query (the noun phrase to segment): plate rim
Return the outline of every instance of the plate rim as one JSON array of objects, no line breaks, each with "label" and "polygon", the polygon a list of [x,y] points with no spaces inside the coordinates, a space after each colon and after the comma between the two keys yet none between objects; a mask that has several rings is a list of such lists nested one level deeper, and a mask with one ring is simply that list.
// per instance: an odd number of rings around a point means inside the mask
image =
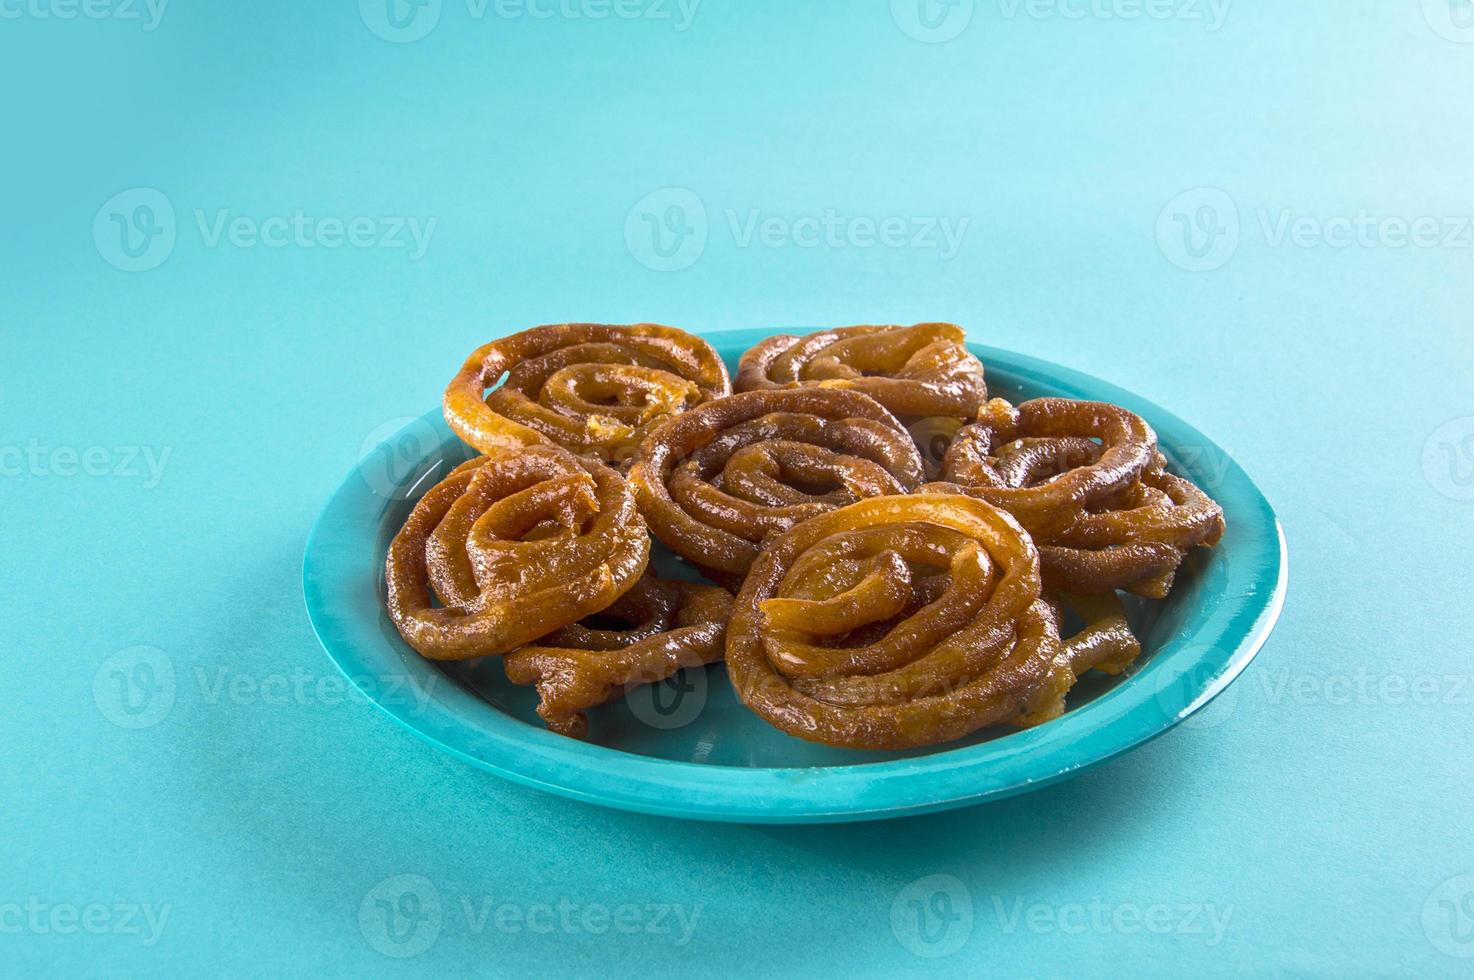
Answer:
[{"label": "plate rim", "polygon": [[[453,756],[514,782],[582,801],[656,815],[751,823],[831,822],[888,818],[955,808],[1025,792],[1068,778],[1138,747],[1172,729],[1226,689],[1259,653],[1279,619],[1288,589],[1288,553],[1283,529],[1270,503],[1237,460],[1187,422],[1145,398],[1081,371],[1023,354],[969,341],[968,348],[997,370],[1120,404],[1146,417],[1160,435],[1165,428],[1175,436],[1166,445],[1194,445],[1219,451],[1230,465],[1223,481],[1238,505],[1253,505],[1270,533],[1256,540],[1261,565],[1247,594],[1236,599],[1234,614],[1208,642],[1194,641],[1202,626],[1173,638],[1127,681],[1050,723],[985,742],[908,758],[819,767],[750,767],[707,764],[645,756],[567,738],[518,720],[456,685],[438,685],[425,710],[382,697],[381,685],[362,683],[371,671],[352,634],[377,626],[334,618],[327,592],[340,577],[322,574],[325,562],[340,560],[327,536],[338,511],[365,500],[384,504],[361,475],[362,460],[348,472],[312,523],[303,557],[303,594],[313,631],[328,657],[366,699],[410,731]],[[737,343],[736,338],[828,329],[790,327],[773,330],[754,328],[700,332],[714,346]],[[443,428],[438,408],[415,420],[390,439],[427,423]],[[1226,639],[1228,647],[1219,658],[1184,658],[1190,646],[1218,651]],[[435,671],[432,664],[396,653],[400,666]],[[1189,675],[1207,665],[1214,667],[1204,679]]]}]

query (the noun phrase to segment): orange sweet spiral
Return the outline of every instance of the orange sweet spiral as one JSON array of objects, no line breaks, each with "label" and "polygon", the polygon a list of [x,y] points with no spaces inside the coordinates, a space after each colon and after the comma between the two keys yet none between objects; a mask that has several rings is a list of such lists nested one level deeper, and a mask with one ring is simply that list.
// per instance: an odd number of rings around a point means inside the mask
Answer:
[{"label": "orange sweet spiral", "polygon": [[553,443],[580,454],[588,453],[622,469],[650,428],[670,416],[731,392],[729,378],[720,357],[703,339],[674,328],[652,324],[620,325],[570,323],[541,326],[488,343],[473,353],[444,392],[444,414],[449,425],[464,441],[483,453],[526,445]]},{"label": "orange sweet spiral", "polygon": [[454,660],[503,654],[609,606],[636,584],[647,563],[650,540],[627,486],[617,473],[594,460],[548,446],[471,459],[423,496],[390,546],[386,560],[387,605],[390,615],[407,643],[429,659]]},{"label": "orange sweet spiral", "polygon": [[1054,611],[1041,594],[1038,555],[1028,537],[1009,515],[982,501],[962,495],[925,493],[869,499],[810,519],[770,541],[754,563],[737,600],[727,639],[726,661],[735,690],[746,705],[779,729],[806,739],[852,748],[897,749],[950,741],[997,722],[1023,723],[1029,714],[1046,715],[1063,694],[1048,687],[1062,653]]},{"label": "orange sweet spiral", "polygon": [[805,336],[775,335],[760,342],[741,357],[735,387],[738,392],[811,385],[852,390],[867,394],[903,420],[940,417],[972,420],[987,395],[983,364],[966,349],[964,330],[952,323],[925,323],[912,326],[855,326],[824,331]]}]

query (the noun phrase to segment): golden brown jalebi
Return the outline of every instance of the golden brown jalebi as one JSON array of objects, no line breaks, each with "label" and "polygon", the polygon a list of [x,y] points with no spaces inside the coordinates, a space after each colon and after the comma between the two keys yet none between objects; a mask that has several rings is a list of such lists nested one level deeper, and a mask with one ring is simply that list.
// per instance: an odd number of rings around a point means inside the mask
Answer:
[{"label": "golden brown jalebi", "polygon": [[390,546],[385,564],[389,614],[407,642],[428,659],[455,660],[503,654],[607,607],[636,584],[646,565],[651,541],[628,488],[616,472],[594,460],[550,446],[475,458],[460,466],[423,496]]},{"label": "golden brown jalebi", "polygon": [[[444,412],[448,424],[465,441],[483,453],[526,445],[553,443],[578,453],[588,453],[622,469],[650,427],[670,416],[731,392],[728,374],[720,358],[705,340],[675,328],[652,324],[618,325],[570,323],[541,326],[488,343],[473,353],[445,391]],[[505,374],[505,381],[487,394]]]},{"label": "golden brown jalebi", "polygon": [[[1118,591],[1161,599],[1191,548],[1214,545],[1224,532],[1222,509],[1190,482],[1169,472],[1152,428],[1133,412],[1107,404],[1044,397],[1017,405],[988,397],[983,368],[955,325],[859,326],[764,340],[742,356],[734,395],[721,359],[705,341],[668,326],[567,324],[537,327],[476,350],[445,392],[445,417],[461,438],[486,454],[455,469],[419,501],[390,547],[386,565],[389,613],[406,640],[427,658],[456,659],[502,655],[509,680],[537,687],[540,713],[553,731],[584,738],[590,709],[679,672],[723,659],[741,701],[776,727],[806,739],[852,748],[899,749],[956,740],[990,725],[1034,726],[1060,716],[1073,685],[1089,670],[1120,674],[1141,655]],[[660,579],[646,570],[652,536],[731,590]]]},{"label": "golden brown jalebi", "polygon": [[746,352],[741,359],[735,388],[739,392],[810,385],[853,390],[868,394],[904,421],[935,417],[972,420],[987,395],[983,364],[966,349],[964,331],[953,323],[924,323],[913,326],[853,326],[803,336],[777,335],[767,338]]},{"label": "golden brown jalebi", "polygon": [[1071,596],[1046,592],[1046,598],[1053,608],[1062,635],[1066,607],[1074,612],[1083,620],[1083,627],[1065,639],[1046,680],[1031,698],[1024,715],[1013,723],[1031,727],[1058,717],[1064,712],[1064,697],[1082,675],[1093,669],[1114,675],[1123,672],[1141,653],[1140,643],[1132,632],[1119,597],[1114,593],[1101,596]]},{"label": "golden brown jalebi", "polygon": [[[588,732],[586,710],[619,697],[634,686],[662,681],[682,669],[714,662],[723,657],[725,632],[732,605],[731,593],[718,587],[662,580],[647,572],[637,585],[597,617],[600,622],[569,625],[504,658],[507,675],[514,683],[536,685],[540,696],[538,712],[554,731],[582,739]],[[616,620],[621,628],[610,628],[606,620]]]},{"label": "golden brown jalebi", "polygon": [[1153,598],[1164,598],[1186,553],[1195,546],[1215,544],[1223,532],[1222,509],[1188,481],[1168,473],[1153,430],[1142,418],[1120,407],[1103,403],[1044,397],[1013,406],[998,398],[986,403],[978,422],[961,429],[944,458],[939,487],[979,497],[1007,510],[1017,518],[1039,546],[1046,584],[1063,592],[1099,595],[1122,589]]},{"label": "golden brown jalebi", "polygon": [[753,565],[738,599],[727,637],[726,660],[735,691],[747,706],[782,730],[809,740],[853,748],[894,749],[951,741],[996,722],[1022,723],[1029,711],[1044,715],[1055,707],[1039,694],[1053,675],[1062,652],[1054,610],[1042,596],[1038,554],[1027,536],[1009,515],[974,497],[924,493],[870,499],[809,519],[769,542]]},{"label": "golden brown jalebi", "polygon": [[857,392],[817,388],[742,393],[701,406],[674,419],[648,436],[628,476],[641,510],[657,540],[719,579],[737,585],[766,537],[807,518],[863,498],[910,492],[923,480],[921,462],[906,430],[877,402]]}]

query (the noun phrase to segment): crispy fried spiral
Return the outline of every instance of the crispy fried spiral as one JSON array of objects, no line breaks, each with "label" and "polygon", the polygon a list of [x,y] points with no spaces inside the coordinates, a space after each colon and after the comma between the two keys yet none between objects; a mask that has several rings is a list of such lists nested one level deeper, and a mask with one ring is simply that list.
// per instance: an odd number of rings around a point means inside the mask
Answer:
[{"label": "crispy fried spiral", "polygon": [[714,662],[723,657],[725,632],[732,605],[731,593],[718,587],[662,580],[647,571],[638,584],[597,617],[621,621],[625,628],[583,623],[567,626],[503,659],[508,678],[515,683],[536,685],[540,696],[538,711],[552,730],[574,737],[586,737],[588,726],[586,710],[621,696],[633,686],[663,681],[681,669]]},{"label": "crispy fried spiral", "polygon": [[1014,406],[996,398],[985,405],[978,422],[961,429],[944,458],[939,488],[952,489],[986,500],[1012,513],[1032,536],[1040,551],[1046,585],[1070,593],[1099,595],[1122,589],[1155,599],[1166,596],[1178,567],[1191,547],[1215,544],[1223,532],[1223,510],[1191,483],[1167,472],[1154,432],[1142,418],[1120,407],[1103,403],[1043,397]]},{"label": "crispy fried spiral", "polygon": [[[604,462],[623,468],[649,428],[669,416],[730,393],[729,377],[720,358],[705,340],[675,328],[651,324],[626,326],[570,323],[541,326],[488,343],[473,353],[445,391],[444,411],[447,422],[464,441],[483,453],[526,445],[554,443],[577,453],[592,453]],[[487,392],[506,373],[506,380],[488,395]]]},{"label": "crispy fried spiral", "polygon": [[972,420],[987,395],[983,364],[966,349],[964,330],[949,323],[924,323],[913,326],[851,326],[803,336],[777,335],[767,338],[746,352],[740,362],[735,387],[738,392],[811,385],[854,390],[871,396],[898,417],[908,421],[929,416]]},{"label": "crispy fried spiral", "polygon": [[923,480],[921,462],[906,430],[877,402],[857,392],[817,388],[742,393],[701,406],[674,419],[648,436],[628,476],[653,535],[672,550],[725,581],[746,572],[765,538],[811,516],[866,498],[909,492]]},{"label": "crispy fried spiral", "polygon": [[[389,614],[406,641],[428,659],[452,660],[502,654],[603,609],[636,584],[646,565],[651,542],[627,486],[617,473],[594,460],[550,446],[475,458],[460,466],[423,496],[390,546],[385,564]],[[431,606],[432,592],[440,607]]]},{"label": "crispy fried spiral", "polygon": [[1028,712],[1047,714],[1061,695],[1042,690],[1053,675],[1062,652],[1054,611],[1042,597],[1038,555],[1028,537],[1006,513],[970,496],[927,493],[870,499],[809,519],[770,541],[752,567],[737,601],[727,640],[726,660],[735,690],[746,705],[779,729],[810,740],[854,748],[895,749],[951,741],[996,722],[1022,723]]}]

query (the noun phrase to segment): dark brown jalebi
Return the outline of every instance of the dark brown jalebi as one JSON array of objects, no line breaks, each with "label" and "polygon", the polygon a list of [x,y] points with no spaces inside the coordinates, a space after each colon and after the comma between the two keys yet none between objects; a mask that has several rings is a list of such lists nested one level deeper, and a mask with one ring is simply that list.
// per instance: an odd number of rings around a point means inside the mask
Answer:
[{"label": "dark brown jalebi", "polygon": [[628,488],[616,472],[594,460],[550,446],[475,458],[460,466],[422,497],[390,546],[385,566],[389,613],[405,640],[425,657],[438,660],[457,660],[505,653],[606,608],[637,583],[646,565],[651,541]]},{"label": "dark brown jalebi", "polygon": [[944,458],[939,489],[954,489],[988,501],[1012,513],[1032,536],[1040,551],[1046,585],[1069,593],[1099,595],[1122,589],[1153,598],[1164,598],[1186,553],[1195,546],[1215,544],[1223,532],[1222,509],[1191,483],[1167,472],[1153,430],[1144,420],[1123,408],[1103,403],[1047,398],[1024,402],[1016,408],[997,398],[985,405],[978,422],[961,429]]},{"label": "dark brown jalebi", "polygon": [[1057,709],[1062,693],[1047,690],[1062,657],[1055,612],[1041,594],[1038,556],[1027,535],[1008,514],[970,496],[927,493],[865,500],[807,520],[770,541],[754,563],[739,596],[727,637],[727,665],[735,690],[746,705],[778,728],[806,739],[852,748],[896,749],[950,741],[997,722],[1022,723],[1031,712],[1040,718]]},{"label": "dark brown jalebi", "polygon": [[677,417],[651,434],[642,446],[628,477],[653,535],[673,551],[727,582],[747,571],[765,538],[805,519],[864,498],[910,492],[922,482],[922,464],[907,431],[877,402],[857,392],[819,388],[748,392],[712,402]]},{"label": "dark brown jalebi", "polygon": [[[706,401],[730,394],[729,378],[722,361],[706,341],[678,329],[653,324],[619,325],[571,323],[538,327],[491,342],[473,353],[445,391],[444,411],[448,424],[464,441],[483,453],[526,445],[553,443],[575,452],[591,454],[622,469],[652,425]],[[487,394],[505,373],[505,381]]]},{"label": "dark brown jalebi", "polygon": [[966,349],[964,331],[953,323],[926,323],[913,326],[858,326],[835,329],[805,336],[775,335],[764,340],[745,353],[740,362],[735,387],[738,392],[811,385],[853,390],[868,394],[904,421],[935,417],[972,420],[987,395],[983,364]]},{"label": "dark brown jalebi", "polygon": [[581,623],[567,626],[503,659],[507,675],[514,683],[536,685],[541,701],[537,710],[552,730],[574,737],[585,737],[588,727],[586,710],[619,697],[634,686],[662,681],[682,669],[714,662],[723,657],[725,632],[732,608],[732,594],[718,587],[662,580],[647,572],[637,585],[597,617],[618,620],[624,629]]}]

